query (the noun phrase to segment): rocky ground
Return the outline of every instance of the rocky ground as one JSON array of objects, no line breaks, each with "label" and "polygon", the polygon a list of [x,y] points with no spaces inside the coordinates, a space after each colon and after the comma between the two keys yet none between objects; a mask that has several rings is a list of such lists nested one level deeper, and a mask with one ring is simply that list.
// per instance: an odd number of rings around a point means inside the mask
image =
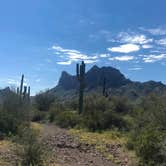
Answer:
[{"label": "rocky ground", "polygon": [[[109,158],[103,155],[103,153],[99,152],[96,148],[94,144],[90,144],[85,142],[84,143],[80,141],[80,138],[72,134],[67,130],[65,129],[61,129],[58,127],[54,125],[50,124],[36,124],[38,129],[40,130],[40,138],[42,142],[43,146],[47,147],[48,153],[49,151],[48,158],[49,158],[46,165],[51,166],[117,166],[115,165],[124,166],[132,166],[134,165],[130,163],[129,158],[127,155],[121,155],[121,150],[122,148],[120,144],[107,144],[106,146],[107,154],[111,153],[110,154]],[[15,154],[14,153],[14,146],[11,142],[7,141],[0,141],[0,166],[15,166],[16,164],[17,158]],[[116,163],[112,160],[114,156],[115,159],[116,158],[118,162]]]},{"label": "rocky ground", "polygon": [[15,146],[11,141],[7,140],[1,140],[0,143],[0,166],[15,166],[18,159],[16,154],[15,153]]},{"label": "rocky ground", "polygon": [[45,125],[42,134],[43,139],[48,148],[53,151],[52,156],[50,159],[50,163],[54,165],[54,163],[56,163],[60,166],[114,166],[114,164],[110,161],[103,157],[101,153],[97,152],[94,146],[89,145],[80,143],[78,139],[68,133],[67,130],[61,129],[57,127],[50,125]]}]

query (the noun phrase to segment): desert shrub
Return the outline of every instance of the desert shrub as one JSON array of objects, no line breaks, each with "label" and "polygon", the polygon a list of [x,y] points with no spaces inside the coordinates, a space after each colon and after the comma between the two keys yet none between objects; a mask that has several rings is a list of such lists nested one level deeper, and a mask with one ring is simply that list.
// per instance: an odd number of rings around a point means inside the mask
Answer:
[{"label": "desert shrub", "polygon": [[128,100],[126,98],[114,97],[113,96],[111,103],[114,111],[118,113],[128,113],[130,111],[131,107],[131,105],[130,105]]},{"label": "desert shrub", "polygon": [[127,123],[122,116],[121,116],[115,112],[111,110],[106,111],[103,115],[103,126],[102,124],[103,129],[112,129],[117,128],[121,130],[126,130],[127,128]]},{"label": "desert shrub", "polygon": [[79,124],[80,118],[77,112],[73,111],[62,111],[62,112],[57,115],[59,116],[56,116],[56,121],[57,125],[58,125],[63,128],[72,128]]},{"label": "desert shrub", "polygon": [[55,99],[54,95],[53,95],[47,91],[45,92],[41,92],[35,96],[35,102],[36,108],[40,111],[48,111],[51,105],[54,101]]},{"label": "desert shrub", "polygon": [[65,105],[59,102],[56,101],[50,106],[48,118],[50,122],[56,121],[54,120],[59,118],[57,118],[61,112],[66,111],[66,109],[67,109]]},{"label": "desert shrub", "polygon": [[106,99],[104,96],[102,96],[95,94],[91,94],[93,95],[89,95],[85,97],[84,106],[84,112],[86,115],[86,112],[89,113],[89,111],[93,109],[94,110],[101,110],[99,111],[103,112],[109,109],[110,107],[110,103],[107,97]]},{"label": "desert shrub", "polygon": [[30,115],[29,106],[25,104],[22,102],[20,102],[20,98],[14,93],[11,93],[7,95],[0,109],[0,131],[6,134],[16,134],[19,126],[25,123],[29,123],[30,117]]},{"label": "desert shrub", "polygon": [[16,143],[17,141],[19,148],[18,146],[16,155],[17,154],[20,159],[21,157],[21,162],[20,162],[22,166],[43,166],[44,160],[44,151],[45,151],[41,143],[37,138],[38,134],[37,131],[34,130],[29,127],[20,127],[19,130],[18,136],[16,138]]},{"label": "desert shrub", "polygon": [[134,111],[135,113],[133,122],[134,122],[131,126],[131,136],[129,140],[128,146],[135,149],[137,154],[140,158],[141,164],[144,165],[153,166],[158,165],[162,165],[166,163],[166,156],[164,152],[164,143],[166,139],[166,132],[165,128],[166,122],[164,119],[166,118],[166,105],[165,100],[166,100],[165,96],[158,97],[152,96],[148,96],[150,97],[146,97]]},{"label": "desert shrub", "polygon": [[78,99],[77,98],[75,99],[74,97],[73,99],[66,102],[65,103],[65,107],[66,107],[72,110],[78,110]]},{"label": "desert shrub", "polygon": [[138,155],[139,156],[141,157],[141,161],[142,165],[154,166],[160,163],[160,164],[164,164],[166,162],[165,158],[166,159],[161,152],[161,144],[160,144],[163,139],[163,137],[162,133],[157,131],[154,128],[154,131],[151,127],[151,129],[143,131],[137,139],[135,143],[135,149]]},{"label": "desert shrub", "polygon": [[92,131],[108,129],[115,128],[121,129],[126,127],[125,121],[123,119],[121,115],[119,115],[119,113],[115,111],[115,109],[113,101],[109,101],[109,99],[102,96],[96,95],[90,95],[85,98],[85,100],[84,111],[82,117],[83,126],[86,127]]},{"label": "desert shrub", "polygon": [[33,113],[32,122],[37,122],[41,121],[46,120],[47,115],[46,112],[42,112],[42,111],[35,110]]}]

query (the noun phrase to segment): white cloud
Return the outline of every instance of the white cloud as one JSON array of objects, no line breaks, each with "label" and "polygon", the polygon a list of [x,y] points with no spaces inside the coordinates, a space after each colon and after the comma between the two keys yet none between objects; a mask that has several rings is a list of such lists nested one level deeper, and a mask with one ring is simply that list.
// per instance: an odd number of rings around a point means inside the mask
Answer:
[{"label": "white cloud", "polygon": [[146,63],[151,63],[162,60],[166,58],[166,54],[161,54],[157,55],[144,55],[143,61]]},{"label": "white cloud", "polygon": [[84,62],[87,64],[95,63],[99,60],[85,60]]},{"label": "white cloud", "polygon": [[162,38],[164,39],[156,40],[156,42],[157,44],[162,45],[166,45],[166,38]]},{"label": "white cloud", "polygon": [[140,29],[150,33],[153,35],[166,35],[166,28],[163,27],[153,28],[148,29],[144,28],[141,27]]},{"label": "white cloud", "polygon": [[128,70],[132,71],[136,71],[144,69],[141,67],[135,67],[133,68],[129,68]]},{"label": "white cloud", "polygon": [[145,44],[141,46],[143,47],[142,48],[146,49],[153,48],[153,46],[151,45]]},{"label": "white cloud", "polygon": [[11,85],[14,85],[19,86],[20,82],[18,80],[12,79],[7,79],[7,83]]},{"label": "white cloud", "polygon": [[[10,85],[19,86],[20,86],[20,80],[16,79],[13,79],[9,78],[8,80],[7,78],[5,82]],[[27,79],[24,79],[24,84],[22,85],[27,86]]]},{"label": "white cloud", "polygon": [[129,61],[134,59],[134,56],[115,56],[117,57],[113,57],[109,58],[109,60],[113,60],[122,61]]},{"label": "white cloud", "polygon": [[71,49],[65,49],[59,46],[54,45],[53,47],[52,45],[52,49],[60,52],[66,53],[70,52],[75,53],[81,53],[79,51]]},{"label": "white cloud", "polygon": [[59,57],[64,60],[61,61],[63,62],[57,62],[57,64],[62,65],[69,65],[73,63],[71,62],[76,62],[82,60],[83,60],[88,63],[93,63],[97,61],[98,57],[99,56],[90,56],[86,54],[84,54],[77,50],[71,49],[65,49],[59,46],[55,46],[57,45],[53,46],[52,45],[52,50],[53,50],[59,53]]},{"label": "white cloud", "polygon": [[100,54],[100,56],[101,58],[105,58],[109,57],[109,54]]},{"label": "white cloud", "polygon": [[57,64],[62,65],[71,65],[72,62],[70,61],[64,61],[62,62],[57,62]]},{"label": "white cloud", "polygon": [[130,34],[125,32],[121,32],[120,34],[119,32],[118,39],[121,41],[119,42],[125,43],[140,44],[145,44],[149,43],[153,41],[153,39],[148,39],[145,35],[141,34],[136,34],[134,33]]},{"label": "white cloud", "polygon": [[116,47],[108,48],[108,51],[114,52],[125,53],[135,52],[140,50],[140,46],[135,44],[126,44],[122,45],[118,46],[120,47]]}]

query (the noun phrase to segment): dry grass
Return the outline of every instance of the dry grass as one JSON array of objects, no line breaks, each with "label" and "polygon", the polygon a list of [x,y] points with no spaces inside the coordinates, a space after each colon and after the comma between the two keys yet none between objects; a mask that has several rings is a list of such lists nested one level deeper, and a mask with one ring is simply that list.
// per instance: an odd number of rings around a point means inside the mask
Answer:
[{"label": "dry grass", "polygon": [[[80,130],[72,129],[68,132],[71,134],[79,138],[79,140],[83,143],[87,143],[91,145],[94,145],[97,151],[101,152],[108,160],[110,160],[116,164],[120,165],[121,160],[127,160],[129,166],[133,166],[137,165],[137,160],[138,160],[134,152],[127,149],[125,145],[126,145],[127,141],[127,137],[126,137],[119,132],[115,131],[107,131],[100,133],[96,133],[88,132],[84,130]],[[116,155],[108,150],[108,144],[109,146],[109,147],[113,145],[116,146],[120,145],[119,152],[119,156],[117,157],[114,156]]]}]

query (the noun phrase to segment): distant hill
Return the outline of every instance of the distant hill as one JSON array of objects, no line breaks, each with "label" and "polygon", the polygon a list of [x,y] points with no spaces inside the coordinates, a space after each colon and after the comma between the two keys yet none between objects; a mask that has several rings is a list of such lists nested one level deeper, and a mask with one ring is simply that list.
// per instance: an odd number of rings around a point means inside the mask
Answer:
[{"label": "distant hill", "polygon": [[[120,71],[114,68],[110,67],[105,67],[99,68],[99,67],[95,65],[86,73],[85,78],[86,89],[91,90],[98,88],[96,87],[100,87],[103,85],[104,77],[106,78],[106,84],[108,88],[118,88],[124,85],[131,83],[131,81],[130,80],[125,78],[123,74],[120,73]],[[63,71],[58,84],[57,87],[57,88],[61,88],[65,90],[70,90],[78,88],[79,85],[77,80],[76,76],[73,76],[64,71]]]},{"label": "distant hill", "polygon": [[[119,70],[112,67],[103,67],[99,68],[99,67],[95,65],[85,74],[85,83],[86,87],[85,92],[87,93],[92,92],[94,91],[102,94],[102,85],[103,87],[104,76],[106,79],[106,87],[110,94],[121,96],[129,97],[130,99],[134,99],[134,100],[140,97],[145,96],[151,93],[155,93],[156,95],[160,95],[166,92],[166,85],[160,82],[150,81],[142,83],[140,82],[135,82],[130,80],[126,78],[125,77]],[[79,84],[78,83],[76,76],[71,75],[67,72],[63,71],[59,80],[59,81],[58,85],[54,88],[50,90],[50,94],[51,92],[57,96],[64,98],[69,98],[76,94],[78,91]]]},{"label": "distant hill", "polygon": [[[160,82],[151,81],[145,82],[144,83],[131,81],[130,79],[125,78],[125,77],[119,70],[112,67],[103,67],[99,68],[99,67],[95,65],[90,70],[86,72],[85,77],[85,83],[86,87],[85,89],[85,93],[89,93],[94,92],[98,93],[102,95],[102,88],[104,80],[105,77],[106,79],[106,84],[107,92],[108,90],[110,96],[113,95],[124,97],[126,97],[132,100],[136,100],[140,98],[148,95],[152,93],[156,95],[161,95],[166,92],[166,85]],[[53,88],[48,91],[47,92],[58,97],[62,99],[69,99],[74,97],[79,94],[78,93],[79,85],[76,75],[71,75],[65,71],[63,71],[60,78],[57,86]],[[7,88],[3,89],[0,90],[0,103],[2,103],[7,96],[8,94],[13,93],[8,86]]]},{"label": "distant hill", "polygon": [[9,89],[11,88],[7,87],[3,89],[0,89],[0,104],[4,101],[9,94],[14,93]]}]

